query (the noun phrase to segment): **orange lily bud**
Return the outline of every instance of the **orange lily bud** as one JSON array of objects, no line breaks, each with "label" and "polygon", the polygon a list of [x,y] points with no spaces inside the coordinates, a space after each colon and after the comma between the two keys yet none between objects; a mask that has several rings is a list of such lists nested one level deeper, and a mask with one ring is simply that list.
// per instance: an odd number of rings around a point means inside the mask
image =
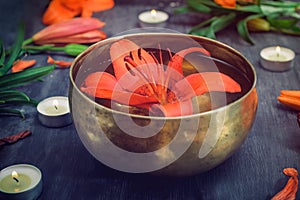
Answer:
[{"label": "orange lily bud", "polygon": [[36,41],[35,43],[41,45],[46,44],[50,44],[67,43],[81,44],[88,43],[93,43],[107,38],[107,36],[105,32],[100,30],[94,30],[86,32],[68,36],[55,38],[51,39],[45,40]]},{"label": "orange lily bud", "polygon": [[[51,43],[56,43],[54,39],[61,38],[66,38],[79,34],[81,34],[102,28],[105,24],[105,23],[95,18],[86,18],[78,17],[80,18],[75,18],[58,23],[49,26],[43,29],[37,33],[32,37],[33,41],[37,44],[44,44],[46,43],[42,41],[51,41]],[[75,37],[75,41],[72,41],[72,43],[78,43],[76,38]],[[69,42],[63,42],[66,43],[71,43]]]},{"label": "orange lily bud", "polygon": [[23,70],[28,68],[34,65],[35,63],[36,65],[36,60],[19,60],[15,61],[12,67],[12,71],[13,73],[23,71]]}]

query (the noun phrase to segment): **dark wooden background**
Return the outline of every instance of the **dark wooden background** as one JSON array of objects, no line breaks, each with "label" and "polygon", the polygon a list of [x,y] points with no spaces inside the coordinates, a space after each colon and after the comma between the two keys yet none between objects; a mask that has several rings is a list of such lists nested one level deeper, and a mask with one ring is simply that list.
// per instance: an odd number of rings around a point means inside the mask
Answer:
[{"label": "dark wooden background", "polygon": [[[254,47],[241,40],[233,27],[217,34],[218,40],[227,44],[238,50],[249,59],[256,69],[258,79],[257,88],[259,99],[259,103],[256,120],[246,141],[236,153],[228,160],[214,169],[208,172],[190,177],[177,178],[159,177],[137,174],[128,174],[112,170],[93,158],[83,146],[73,125],[62,128],[47,128],[38,123],[36,108],[28,106],[20,106],[26,116],[25,120],[15,117],[0,117],[0,137],[8,136],[27,129],[33,132],[31,136],[15,144],[6,146],[0,148],[0,169],[17,163],[28,163],[37,166],[43,173],[44,186],[40,199],[57,199],[61,200],[74,199],[212,199],[250,199],[269,199],[283,187],[288,179],[281,171],[287,167],[294,167],[300,169],[300,131],[296,121],[296,112],[279,104],[276,99],[281,89],[300,89],[300,66],[299,52],[300,38],[272,33],[259,33],[251,34],[255,42]],[[6,45],[11,45],[16,35],[17,26],[20,21],[25,21],[27,38],[44,27],[41,21],[42,14],[48,2],[47,0],[10,0],[8,1],[0,1],[0,37]],[[104,30],[110,38],[118,33],[138,27],[137,14],[143,10],[153,8],[160,8],[172,13],[174,3],[179,6],[182,2],[169,1],[165,0],[159,1],[117,0],[115,7],[111,10],[94,14],[94,16],[106,22]],[[56,69],[53,73],[45,78],[43,82],[38,82],[19,88],[35,99],[41,100],[47,97],[59,95],[67,96],[69,84],[68,70]],[[291,48],[297,53],[293,69],[287,72],[277,73],[264,70],[259,63],[259,52],[263,47],[279,45]],[[207,16],[195,14],[172,15],[166,28],[185,33],[194,25]],[[38,66],[46,65],[47,55],[29,55],[30,57],[38,60]],[[60,55],[53,55],[57,59],[72,60],[73,58]]]}]

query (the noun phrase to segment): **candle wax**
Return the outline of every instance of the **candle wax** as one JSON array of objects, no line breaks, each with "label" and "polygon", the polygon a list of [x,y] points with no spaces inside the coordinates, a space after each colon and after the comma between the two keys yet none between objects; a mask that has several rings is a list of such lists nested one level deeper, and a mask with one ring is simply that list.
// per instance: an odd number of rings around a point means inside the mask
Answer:
[{"label": "candle wax", "polygon": [[153,10],[151,11],[146,11],[142,13],[138,16],[139,20],[146,23],[150,23],[153,24],[165,22],[169,18],[168,14],[162,11],[159,11]]},{"label": "candle wax", "polygon": [[59,105],[55,106],[49,106],[45,108],[45,113],[50,114],[59,114],[66,113],[68,111],[67,107]]},{"label": "candle wax", "polygon": [[275,55],[271,55],[267,58],[269,58],[269,60],[274,61],[287,61],[287,57],[281,54],[273,54]]},{"label": "candle wax", "polygon": [[0,182],[0,190],[9,193],[21,192],[25,190],[30,187],[31,181],[30,177],[24,174],[18,174],[18,183],[17,181],[13,179],[11,175],[9,175],[3,178]]}]

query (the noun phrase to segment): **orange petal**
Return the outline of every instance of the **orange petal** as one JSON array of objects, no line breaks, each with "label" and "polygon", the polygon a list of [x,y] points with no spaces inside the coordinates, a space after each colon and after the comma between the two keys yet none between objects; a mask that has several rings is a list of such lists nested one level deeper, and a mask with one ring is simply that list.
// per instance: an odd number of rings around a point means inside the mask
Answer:
[{"label": "orange petal", "polygon": [[158,115],[162,115],[166,117],[172,117],[189,115],[193,113],[193,108],[191,99],[187,100],[182,102],[170,103],[163,105],[159,104],[155,104],[150,108],[150,112],[154,114],[153,115],[157,116]]},{"label": "orange petal", "polygon": [[82,9],[86,0],[60,0],[60,3],[66,7],[67,8],[73,10],[79,10],[81,12]]},{"label": "orange petal", "polygon": [[[131,88],[129,83],[137,83],[139,82],[141,78],[139,76],[130,74],[128,69],[126,66],[126,62],[124,61],[124,57],[129,56],[131,51],[131,54],[133,58],[140,70],[145,71],[147,67],[149,70],[149,67],[145,64],[145,59],[148,64],[155,63],[155,62],[151,55],[150,55],[143,49],[141,49],[141,55],[144,59],[144,60],[140,60],[138,54],[138,49],[140,49],[140,47],[133,42],[130,42],[132,41],[126,39],[122,39],[113,43],[110,49],[110,54],[113,65],[115,75],[118,81],[122,81],[118,83],[123,87],[131,91],[137,90],[136,89],[138,88]],[[157,73],[153,72],[151,73],[157,75]],[[153,68],[151,68],[151,70],[156,70]]]},{"label": "orange petal", "polygon": [[173,90],[177,91],[177,93],[182,95],[185,98],[190,98],[195,95],[200,95],[210,91],[228,92],[233,93],[237,92],[241,92],[241,86],[237,82],[227,75],[217,72],[204,72],[202,73],[192,74],[186,77],[182,80],[175,84],[175,89]]},{"label": "orange petal", "polygon": [[100,30],[93,30],[86,32],[64,37],[48,39],[49,40],[44,40],[36,41],[35,43],[40,45],[45,44],[57,44],[61,43],[68,44],[66,43],[84,44],[97,42],[101,40],[106,39],[107,36],[105,32]]},{"label": "orange petal", "polygon": [[92,11],[96,11],[96,12],[105,10],[110,9],[114,6],[114,1],[112,0],[89,0],[85,2],[84,7]]},{"label": "orange petal", "polygon": [[168,71],[173,70],[177,71],[179,73],[171,73],[171,79],[175,81],[177,81],[181,79],[181,75],[183,74],[182,67],[183,58],[187,55],[187,54],[196,52],[204,54],[210,56],[210,52],[209,52],[203,48],[197,47],[193,47],[189,48],[182,50],[175,54],[169,62],[168,65]]},{"label": "orange petal", "polygon": [[298,171],[294,168],[285,168],[283,171],[285,175],[290,176],[290,177],[287,183],[284,188],[273,197],[272,198],[271,200],[292,200],[296,199],[296,195],[298,188]]},{"label": "orange petal", "polygon": [[43,19],[42,20],[45,25],[48,25],[56,23],[70,19],[74,17],[79,14],[80,14],[80,11],[76,10],[71,10],[61,4],[60,0],[52,0],[43,15]]},{"label": "orange petal", "polygon": [[49,39],[65,37],[82,33],[101,28],[106,24],[96,18],[86,18],[78,17],[54,24],[51,25],[43,29],[34,35],[32,38],[35,42],[39,43],[43,40],[49,40]]},{"label": "orange petal", "polygon": [[23,71],[23,70],[32,66],[35,64],[36,64],[36,60],[19,60],[15,62],[14,63],[12,67],[12,71],[13,73]]},{"label": "orange petal", "polygon": [[214,0],[214,2],[221,6],[225,8],[235,8],[236,6],[236,0]]},{"label": "orange petal", "polygon": [[86,78],[84,82],[80,88],[83,92],[91,96],[98,97],[96,98],[101,98],[110,99],[126,105],[133,105],[146,104],[158,101],[155,98],[124,91],[118,84],[116,78],[110,74],[105,72],[96,72],[91,74]]},{"label": "orange petal", "polygon": [[52,57],[48,56],[47,63],[52,64],[58,65],[59,66],[63,68],[69,67],[72,63],[73,62],[64,61],[60,60],[62,61],[54,60]]}]

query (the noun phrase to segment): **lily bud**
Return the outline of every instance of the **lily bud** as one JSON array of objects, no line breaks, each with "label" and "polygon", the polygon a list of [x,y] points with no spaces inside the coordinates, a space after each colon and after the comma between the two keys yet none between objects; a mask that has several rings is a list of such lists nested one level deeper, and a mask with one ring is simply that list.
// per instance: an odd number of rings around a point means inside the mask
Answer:
[{"label": "lily bud", "polygon": [[80,18],[75,18],[51,25],[43,29],[37,33],[32,37],[33,42],[37,44],[47,44],[68,43],[92,43],[106,38],[106,34],[102,31],[97,29],[104,27],[105,23],[95,18],[86,18],[78,17]]},{"label": "lily bud", "polygon": [[260,18],[257,18],[249,20],[247,22],[247,27],[249,31],[254,31],[252,32],[259,31],[266,31],[264,32],[270,31],[270,24],[267,20]]},{"label": "lily bud", "polygon": [[69,44],[64,47],[64,52],[69,55],[73,56],[77,56],[78,55],[88,48],[89,47],[85,45],[75,44]]}]

